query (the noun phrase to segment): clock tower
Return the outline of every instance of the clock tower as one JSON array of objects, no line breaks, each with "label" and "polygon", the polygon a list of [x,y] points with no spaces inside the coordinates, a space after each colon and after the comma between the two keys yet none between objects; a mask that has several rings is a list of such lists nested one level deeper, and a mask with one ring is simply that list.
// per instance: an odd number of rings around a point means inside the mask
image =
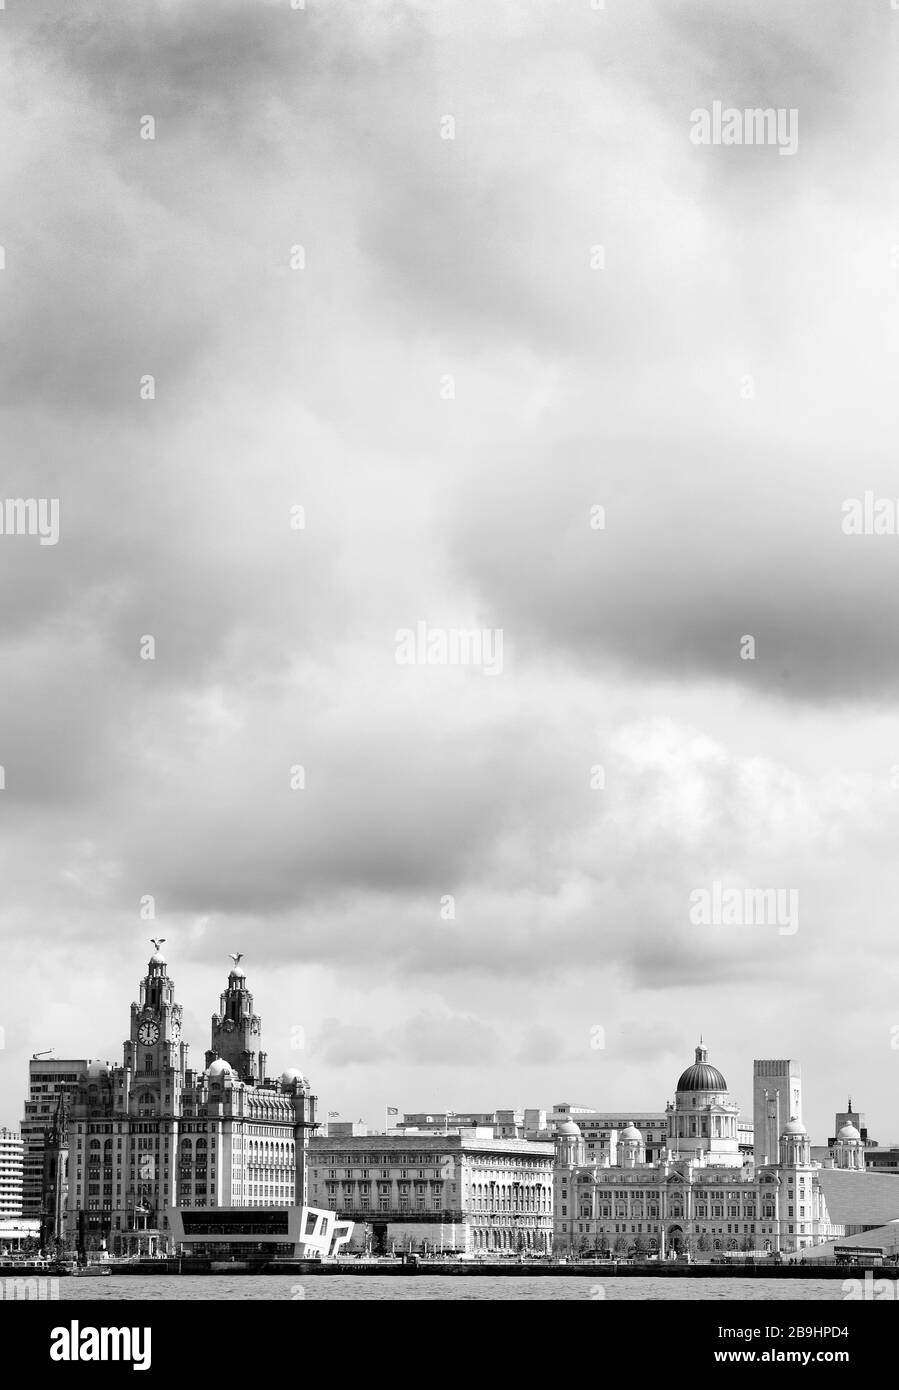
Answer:
[{"label": "clock tower", "polygon": [[130,1036],[124,1045],[124,1064],[130,1083],[127,1089],[132,1100],[132,1110],[136,1104],[141,1114],[177,1114],[184,1082],[187,1047],[181,1040],[182,1006],[175,1002],[175,987],[167,972],[167,963],[159,948],[163,939],[153,939],[155,950],[148,963],[148,973],[141,982],[139,1002],[132,1002]]},{"label": "clock tower", "polygon": [[212,1015],[210,1048],[205,1057],[207,1069],[218,1057],[227,1061],[241,1081],[256,1085],[264,1083],[267,1055],[262,1049],[262,1019],[254,1013],[252,995],[246,987],[246,974],[240,964],[243,952],[231,955],[234,965],[229,973],[227,987],[220,997],[220,1011]]}]

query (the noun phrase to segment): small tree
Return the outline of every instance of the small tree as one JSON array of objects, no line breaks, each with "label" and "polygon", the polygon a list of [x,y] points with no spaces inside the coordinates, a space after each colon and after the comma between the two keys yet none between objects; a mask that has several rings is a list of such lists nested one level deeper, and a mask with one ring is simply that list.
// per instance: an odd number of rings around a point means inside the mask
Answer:
[{"label": "small tree", "polygon": [[614,1251],[616,1255],[626,1254],[628,1250],[628,1243],[626,1239],[623,1235],[617,1235],[614,1245]]},{"label": "small tree", "polygon": [[703,1252],[707,1252],[713,1249],[713,1241],[709,1233],[704,1231],[699,1236],[697,1244],[699,1251]]},{"label": "small tree", "polygon": [[635,1252],[638,1257],[645,1258],[650,1252],[651,1246],[650,1241],[647,1235],[641,1233],[637,1235],[635,1242]]},{"label": "small tree", "polygon": [[605,1232],[602,1232],[599,1237],[597,1243],[600,1253],[604,1256],[608,1255],[610,1248],[610,1244],[608,1236]]},{"label": "small tree", "polygon": [[751,1236],[747,1234],[744,1237],[741,1243],[741,1251],[748,1253],[755,1249],[754,1242]]}]

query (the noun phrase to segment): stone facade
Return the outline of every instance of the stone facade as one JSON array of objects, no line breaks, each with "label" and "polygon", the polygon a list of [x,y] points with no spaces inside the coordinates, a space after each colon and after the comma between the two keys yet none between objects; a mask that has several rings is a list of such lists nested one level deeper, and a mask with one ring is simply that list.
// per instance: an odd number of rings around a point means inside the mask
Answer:
[{"label": "stone facade", "polygon": [[479,1138],[463,1134],[314,1138],[309,1145],[310,1201],[314,1206],[333,1210],[356,1222],[356,1241],[368,1240],[375,1252],[397,1248],[549,1253],[553,1228],[552,1204],[553,1144],[513,1139]]},{"label": "stone facade", "polygon": [[[224,1016],[240,1020],[233,1030],[222,1031],[223,1014],[213,1015],[212,1041],[234,1037],[236,1067],[218,1056],[200,1073],[188,1066],[188,1045],[182,1037],[182,1010],[164,958],[155,950],[137,1000],[131,1006],[131,1026],[121,1066],[93,1063],[80,1075],[69,1111],[67,1237],[90,1247],[103,1246],[124,1254],[172,1249],[170,1210],[175,1207],[304,1205],[306,1201],[306,1145],[316,1126],[316,1100],[299,1071],[287,1071],[277,1080],[260,1078],[261,1038],[243,973],[236,966],[229,976]],[[259,1039],[255,1050],[242,1047],[249,1038]]]},{"label": "stone facade", "polygon": [[[648,1163],[642,1134],[632,1124],[613,1136],[608,1158],[590,1163],[582,1133],[572,1119],[559,1124],[556,1134],[555,1253],[577,1253],[583,1250],[669,1254],[676,1249],[798,1252],[843,1233],[830,1219],[820,1181],[821,1165],[812,1160],[809,1138],[800,1120],[791,1120],[779,1138],[778,1162],[755,1167],[741,1151],[737,1112],[721,1073],[708,1063],[707,1051],[700,1043],[695,1062],[679,1079],[674,1105],[668,1105],[670,1147],[664,1158]],[[848,1167],[864,1160],[857,1137],[844,1136],[837,1163]]]}]

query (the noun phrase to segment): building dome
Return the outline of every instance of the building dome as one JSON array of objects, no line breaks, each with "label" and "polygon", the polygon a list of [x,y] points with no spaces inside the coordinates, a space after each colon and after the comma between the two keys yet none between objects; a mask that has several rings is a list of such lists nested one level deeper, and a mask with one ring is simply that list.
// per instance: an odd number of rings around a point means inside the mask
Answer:
[{"label": "building dome", "polygon": [[708,1051],[701,1042],[695,1049],[695,1062],[681,1074],[676,1087],[677,1092],[693,1092],[700,1091],[727,1092],[727,1083],[720,1070],[708,1063]]},{"label": "building dome", "polygon": [[152,965],[166,966],[167,962],[164,956],[157,950],[150,956],[149,964]]},{"label": "building dome", "polygon": [[859,1141],[861,1138],[860,1132],[851,1124],[846,1124],[841,1128],[836,1137],[838,1141]]},{"label": "building dome", "polygon": [[798,1119],[793,1117],[785,1127],[783,1133],[786,1136],[796,1135],[803,1136],[807,1136],[807,1130],[803,1123]]},{"label": "building dome", "polygon": [[290,1068],[281,1073],[281,1082],[282,1086],[288,1087],[296,1083],[304,1087],[308,1084],[304,1076],[297,1068]]},{"label": "building dome", "polygon": [[83,1073],[84,1077],[91,1079],[103,1079],[108,1078],[111,1068],[109,1064],[97,1061],[90,1063]]},{"label": "building dome", "polygon": [[246,972],[242,967],[235,965],[229,972],[229,980],[242,980],[246,979]]},{"label": "building dome", "polygon": [[556,1134],[559,1136],[581,1137],[581,1132],[578,1126],[572,1120],[568,1119],[556,1127]]},{"label": "building dome", "polygon": [[620,1142],[643,1144],[643,1137],[639,1130],[634,1126],[633,1122],[630,1122],[626,1128],[620,1132],[618,1138]]},{"label": "building dome", "polygon": [[221,1081],[234,1076],[233,1070],[227,1061],[219,1057],[211,1064],[206,1073],[207,1077],[210,1081]]}]

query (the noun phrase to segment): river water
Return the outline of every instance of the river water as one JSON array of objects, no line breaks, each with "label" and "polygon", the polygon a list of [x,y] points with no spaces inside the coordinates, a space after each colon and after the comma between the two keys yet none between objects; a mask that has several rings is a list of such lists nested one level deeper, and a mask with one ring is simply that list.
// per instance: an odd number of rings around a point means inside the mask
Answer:
[{"label": "river water", "polygon": [[114,1276],[93,1279],[59,1278],[59,1300],[90,1301],[221,1301],[361,1300],[386,1301],[432,1300],[441,1301],[592,1300],[621,1301],[842,1301],[845,1297],[841,1279],[643,1278],[639,1277],[609,1278],[565,1276],[432,1276],[422,1274],[413,1276],[204,1276]]}]

